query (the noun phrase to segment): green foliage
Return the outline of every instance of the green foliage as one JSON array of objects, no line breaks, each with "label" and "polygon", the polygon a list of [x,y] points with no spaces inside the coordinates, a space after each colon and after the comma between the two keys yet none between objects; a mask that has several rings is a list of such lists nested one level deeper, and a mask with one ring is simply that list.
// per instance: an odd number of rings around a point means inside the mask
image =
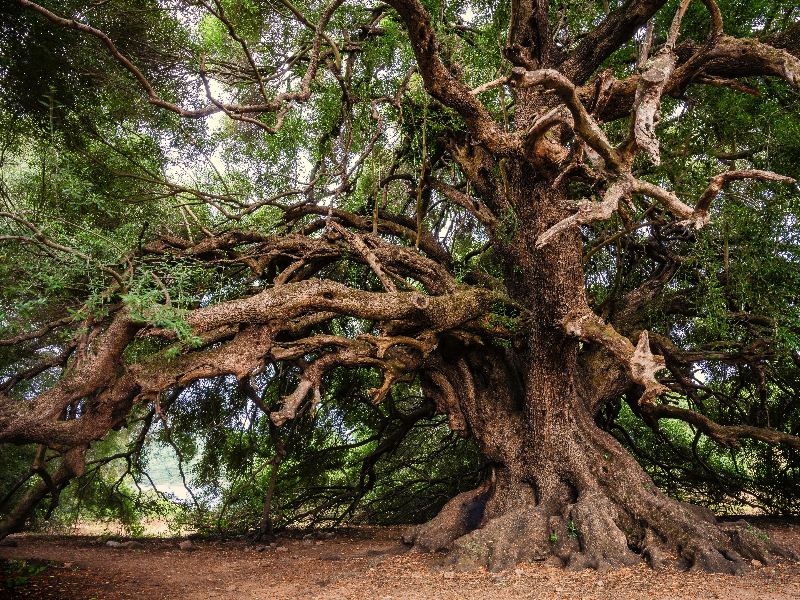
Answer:
[{"label": "green foliage", "polygon": [[15,559],[7,562],[2,571],[2,577],[4,577],[3,588],[13,594],[19,592],[27,586],[31,578],[44,572],[48,567],[43,565],[30,564],[24,560]]},{"label": "green foliage", "polygon": [[[752,440],[743,441],[739,447],[721,448],[681,421],[663,420],[656,432],[643,424],[624,403],[611,431],[634,455],[662,491],[679,500],[706,505],[717,513],[740,514],[746,506],[755,507],[769,514],[781,515],[796,514],[800,509],[797,496],[794,492],[800,484],[800,453],[791,448],[775,447]],[[768,405],[776,419],[786,418],[792,400],[780,388],[776,386],[768,396]],[[733,416],[720,406],[719,411],[708,414],[718,422],[729,423]],[[799,427],[793,415],[787,424],[791,428]]]},{"label": "green foliage", "polygon": [[[194,468],[193,485],[207,497],[217,498],[218,512],[208,514],[205,527],[214,531],[225,523],[228,531],[256,529],[273,468],[262,466],[276,456],[269,436],[279,437],[286,452],[278,467],[272,506],[273,527],[302,526],[328,526],[340,523],[409,523],[431,519],[452,496],[478,484],[482,465],[473,445],[453,434],[443,419],[428,412],[413,386],[399,389],[377,407],[360,390],[380,382],[369,370],[337,371],[328,378],[324,398],[314,413],[273,431],[266,415],[253,418],[253,408],[231,383],[222,380],[198,390],[201,409],[175,415],[174,429],[204,432],[205,446]],[[293,375],[275,373],[262,392],[265,403],[273,405]],[[421,410],[426,417],[410,430],[403,420]],[[193,455],[188,448],[182,447],[185,459]]]},{"label": "green foliage", "polygon": [[577,539],[578,535],[576,526],[573,520],[570,520],[566,525],[568,532],[568,537],[572,539]]}]

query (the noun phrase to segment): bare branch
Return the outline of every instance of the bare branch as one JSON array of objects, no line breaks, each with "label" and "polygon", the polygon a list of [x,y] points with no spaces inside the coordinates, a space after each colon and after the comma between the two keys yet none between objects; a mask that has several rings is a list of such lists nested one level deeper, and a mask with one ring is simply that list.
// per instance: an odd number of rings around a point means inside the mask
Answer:
[{"label": "bare branch", "polygon": [[653,18],[648,21],[645,35],[637,62],[637,69],[643,69],[649,57],[649,54],[652,42],[654,23]]},{"label": "bare branch", "polygon": [[524,88],[540,85],[548,89],[554,90],[573,115],[575,132],[604,159],[607,168],[617,172],[623,167],[617,152],[612,146],[599,126],[585,108],[579,97],[577,89],[571,82],[558,71],[551,69],[528,71],[521,67],[515,67],[512,76],[515,87]]},{"label": "bare branch", "polygon": [[427,296],[415,292],[377,293],[354,289],[329,280],[309,280],[268,289],[252,297],[235,300],[196,310],[189,314],[187,321],[197,332],[208,331],[227,324],[243,322],[264,323],[278,319],[288,319],[310,311],[320,310],[346,314],[376,321],[410,318],[419,323],[428,323],[437,328],[451,328],[482,315],[486,307],[494,298],[494,293],[479,288],[458,290],[445,296]]},{"label": "bare branch", "polygon": [[471,213],[485,226],[492,228],[497,224],[497,219],[485,204],[476,199],[437,179],[430,179],[428,182],[433,189],[441,193],[449,200]]},{"label": "bare branch", "polygon": [[557,223],[540,235],[536,242],[536,247],[540,248],[546,245],[559,233],[572,227],[608,219],[618,209],[620,200],[630,196],[631,185],[627,178],[622,178],[612,182],[605,194],[602,202],[584,201],[577,212]]},{"label": "bare branch", "polygon": [[[694,211],[674,194],[654,184],[639,179],[631,178],[631,192],[644,194],[653,198],[668,209],[674,214],[685,219],[692,218]],[[698,226],[702,228],[705,224]]]},{"label": "bare branch", "polygon": [[503,85],[507,84],[510,80],[510,76],[505,76],[483,84],[469,91],[470,95],[476,95]]},{"label": "bare branch", "polygon": [[604,322],[588,308],[581,311],[570,312],[561,323],[568,334],[583,340],[598,343],[611,352],[623,366],[631,380],[645,388],[639,400],[639,405],[652,404],[656,397],[668,389],[664,386],[655,379],[655,373],[665,367],[664,357],[652,354],[647,331],[641,331],[636,348],[628,339],[617,332],[612,325],[603,323]]},{"label": "bare branch", "polygon": [[738,439],[753,439],[776,445],[783,445],[800,450],[800,439],[796,436],[772,429],[744,425],[734,426],[724,426],[716,423],[704,415],[691,410],[675,406],[665,405],[648,404],[639,408],[644,415],[652,419],[677,419],[695,426],[699,430],[715,441],[724,445],[733,446],[738,446]]},{"label": "bare branch", "polygon": [[332,222],[331,225],[335,230],[341,233],[348,242],[365,260],[379,278],[387,292],[396,292],[396,288],[388,276],[384,272],[380,263],[373,253],[359,236],[350,232],[336,222]]},{"label": "bare branch", "polygon": [[708,210],[712,202],[723,188],[732,182],[747,179],[754,179],[780,181],[786,183],[796,183],[795,179],[777,174],[769,171],[757,170],[744,170],[742,171],[728,171],[712,177],[709,186],[701,196],[696,205],[692,219],[698,223],[707,222],[708,218]]}]

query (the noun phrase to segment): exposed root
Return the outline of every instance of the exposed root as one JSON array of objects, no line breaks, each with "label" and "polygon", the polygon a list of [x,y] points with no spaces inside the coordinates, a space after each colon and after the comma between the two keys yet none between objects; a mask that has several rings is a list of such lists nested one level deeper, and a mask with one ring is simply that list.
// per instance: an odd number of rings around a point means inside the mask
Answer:
[{"label": "exposed root", "polygon": [[429,523],[412,529],[403,534],[403,541],[423,551],[451,551],[451,560],[457,570],[468,571],[483,568],[495,572],[513,569],[519,563],[541,561],[573,571],[590,568],[600,571],[634,565],[644,560],[655,570],[670,565],[684,569],[740,575],[749,570],[753,560],[773,566],[779,557],[800,558],[793,550],[775,543],[763,532],[744,521],[718,525],[712,512],[704,508],[673,501],[657,491],[649,495],[661,511],[653,523],[644,523],[613,502],[603,491],[593,488],[584,491],[577,500],[557,513],[545,505],[517,507],[478,525],[491,490],[485,486],[474,491],[463,493],[447,504],[440,515]]},{"label": "exposed root", "polygon": [[482,527],[456,540],[453,549],[452,560],[458,570],[468,571],[484,567],[491,571],[495,572],[513,569],[519,561],[526,562],[546,559],[551,553],[547,513],[540,507],[526,509],[518,509],[491,520]]},{"label": "exposed root", "polygon": [[453,561],[459,569],[468,570],[484,567],[491,571],[501,571],[514,568],[518,562],[540,561],[553,557],[559,559],[551,563],[565,565],[568,570],[591,568],[600,570],[636,564],[642,560],[629,549],[627,538],[617,524],[618,511],[607,497],[595,490],[582,496],[577,503],[569,505],[561,515],[555,515],[545,506],[530,507],[515,510],[491,520],[482,527],[456,540],[453,549]]},{"label": "exposed root", "polygon": [[719,528],[727,534],[738,555],[749,561],[756,560],[766,565],[773,566],[777,563],[777,558],[782,557],[800,560],[800,555],[791,548],[776,543],[763,531],[742,520],[737,522],[722,524]]},{"label": "exposed root", "polygon": [[580,544],[581,552],[571,554],[567,566],[567,570],[580,570],[589,567],[604,570],[609,567],[631,566],[642,561],[628,548],[628,540],[625,534],[620,528],[620,513],[611,501],[598,490],[592,490],[587,493],[582,494],[577,503],[570,508],[569,513],[571,527],[570,532],[576,534]]},{"label": "exposed root", "polygon": [[448,502],[436,517],[428,523],[410,528],[402,533],[402,541],[407,544],[414,544],[414,548],[420,551],[429,552],[450,551],[453,547],[453,542],[479,526],[483,517],[486,504],[490,491],[488,483],[474,490],[460,494]]}]

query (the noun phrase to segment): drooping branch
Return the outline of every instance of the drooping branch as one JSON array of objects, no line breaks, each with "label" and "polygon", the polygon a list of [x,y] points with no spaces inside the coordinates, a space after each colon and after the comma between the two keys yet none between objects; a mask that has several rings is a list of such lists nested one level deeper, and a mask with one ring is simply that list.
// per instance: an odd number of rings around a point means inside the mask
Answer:
[{"label": "drooping branch", "polygon": [[639,408],[646,417],[656,421],[660,419],[675,419],[691,424],[714,441],[727,446],[737,446],[740,439],[751,439],[765,442],[774,445],[783,445],[800,450],[800,439],[796,436],[768,428],[742,425],[736,426],[729,426],[719,425],[704,415],[689,409],[663,404],[649,404]]},{"label": "drooping branch", "polygon": [[712,177],[708,188],[705,190],[696,204],[692,218],[697,223],[708,222],[708,211],[711,204],[721,190],[731,182],[749,179],[771,180],[786,183],[796,183],[795,179],[777,174],[769,171],[757,170],[744,170],[740,171],[728,171]]}]

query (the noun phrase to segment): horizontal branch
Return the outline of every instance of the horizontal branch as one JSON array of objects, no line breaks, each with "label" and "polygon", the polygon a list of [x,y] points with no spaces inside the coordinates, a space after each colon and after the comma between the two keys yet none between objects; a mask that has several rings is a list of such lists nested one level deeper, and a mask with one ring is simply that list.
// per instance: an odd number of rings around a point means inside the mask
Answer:
[{"label": "horizontal branch", "polygon": [[245,322],[256,323],[285,320],[310,312],[322,310],[377,321],[408,319],[417,324],[430,326],[442,330],[456,327],[483,314],[490,303],[496,299],[494,293],[480,288],[462,288],[443,296],[428,296],[415,292],[377,293],[354,289],[329,280],[309,280],[268,289],[252,297],[234,300],[209,307],[194,310],[188,316],[188,324],[197,332],[207,331],[229,324]]},{"label": "horizontal branch", "polygon": [[25,341],[42,337],[57,328],[72,322],[76,319],[72,316],[68,316],[54,321],[35,331],[18,335],[12,338],[0,339],[0,346],[10,346]]},{"label": "horizontal branch", "polygon": [[783,445],[800,450],[800,439],[796,436],[771,429],[751,426],[724,426],[716,423],[707,417],[694,411],[675,406],[650,404],[639,408],[645,416],[654,419],[675,419],[683,421],[694,426],[716,442],[726,445],[737,445],[737,440],[744,438],[762,441],[774,445]]},{"label": "horizontal branch", "polygon": [[711,178],[709,186],[701,196],[696,205],[694,211],[696,220],[707,220],[709,207],[720,191],[731,182],[749,179],[771,180],[786,183],[796,183],[795,179],[777,174],[769,171],[757,170],[742,170],[740,171],[729,171],[721,173]]}]

